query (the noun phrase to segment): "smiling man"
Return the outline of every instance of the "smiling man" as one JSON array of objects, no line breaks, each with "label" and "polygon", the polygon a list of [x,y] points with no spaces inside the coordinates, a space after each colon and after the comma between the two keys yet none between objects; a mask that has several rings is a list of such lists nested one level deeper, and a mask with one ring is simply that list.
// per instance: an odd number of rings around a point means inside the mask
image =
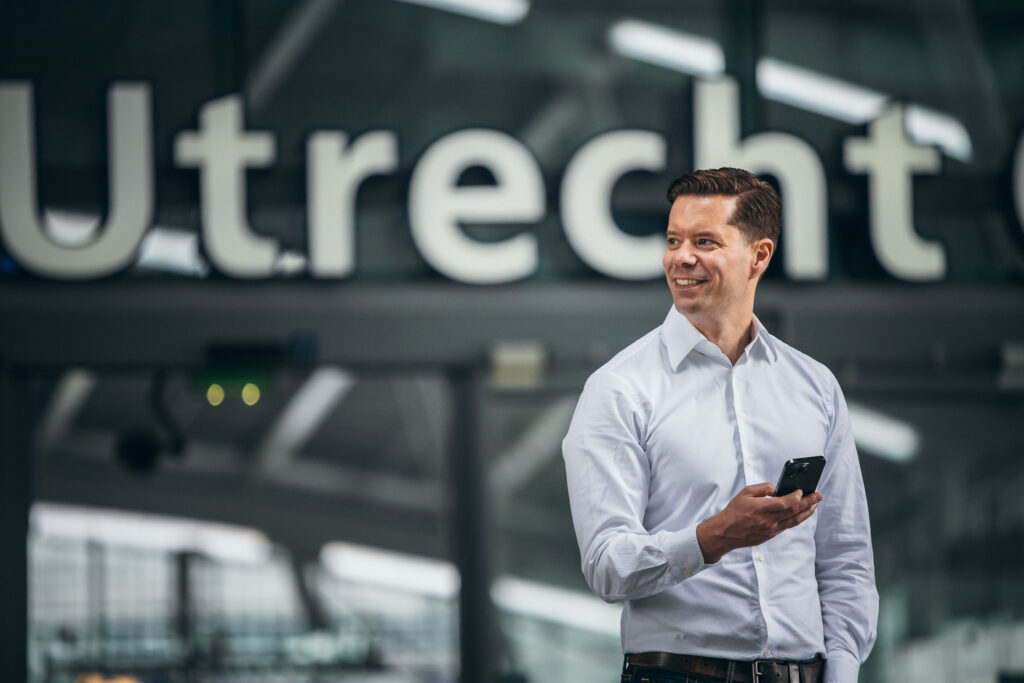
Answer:
[{"label": "smiling man", "polygon": [[[773,187],[744,170],[724,168],[685,175],[671,184],[664,268],[674,304],[662,325],[627,347],[591,376],[584,389],[563,446],[573,519],[587,583],[605,601],[623,601],[622,641],[625,658],[622,681],[748,681],[853,683],[876,638],[877,603],[866,499],[844,397],[833,375],[822,365],[772,336],[753,315],[756,288],[775,251],[782,207]],[[815,493],[772,496],[786,460],[821,455],[827,460]]]}]

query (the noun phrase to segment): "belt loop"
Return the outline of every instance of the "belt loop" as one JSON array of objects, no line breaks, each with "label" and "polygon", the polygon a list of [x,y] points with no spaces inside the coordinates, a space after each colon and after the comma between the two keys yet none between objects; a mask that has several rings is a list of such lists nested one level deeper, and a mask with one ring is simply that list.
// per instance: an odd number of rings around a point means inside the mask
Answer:
[{"label": "belt loop", "polygon": [[628,654],[624,654],[624,658],[622,670],[622,674],[625,674],[627,669],[629,665],[629,654],[627,653]]},{"label": "belt loop", "polygon": [[734,679],[735,665],[735,661],[730,660],[727,667],[726,679],[726,683],[733,683]]},{"label": "belt loop", "polygon": [[797,664],[792,662],[788,664],[789,674],[789,679],[790,683],[801,683],[801,667]]}]

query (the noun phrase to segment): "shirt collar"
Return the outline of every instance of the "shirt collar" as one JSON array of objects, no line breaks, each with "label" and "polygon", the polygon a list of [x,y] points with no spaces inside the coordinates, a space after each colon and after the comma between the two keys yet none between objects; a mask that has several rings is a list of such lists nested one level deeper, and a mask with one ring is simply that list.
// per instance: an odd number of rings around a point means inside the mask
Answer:
[{"label": "shirt collar", "polygon": [[[681,313],[672,305],[662,326],[662,341],[666,348],[672,369],[678,369],[683,360],[694,350],[711,355],[721,353],[714,344],[708,341],[698,329]],[[753,321],[755,332],[754,337],[745,351],[752,354],[759,348],[763,354],[765,359],[773,363],[779,358],[772,337],[755,315]]]}]

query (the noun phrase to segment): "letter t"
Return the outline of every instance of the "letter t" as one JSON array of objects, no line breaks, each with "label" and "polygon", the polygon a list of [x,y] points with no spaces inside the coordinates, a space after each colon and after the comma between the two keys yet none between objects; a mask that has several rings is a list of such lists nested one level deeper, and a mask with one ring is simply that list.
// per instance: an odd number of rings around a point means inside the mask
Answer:
[{"label": "letter t", "polygon": [[272,275],[278,248],[274,240],[254,235],[246,219],[246,197],[245,168],[271,166],[275,159],[275,139],[271,132],[243,132],[242,101],[240,95],[232,95],[207,103],[200,112],[200,132],[181,132],[175,138],[175,159],[180,167],[198,167],[200,171],[200,195],[203,242],[207,253],[217,268],[228,275],[244,278],[266,277]]},{"label": "letter t", "polygon": [[849,138],[844,141],[844,163],[847,171],[869,174],[870,222],[871,240],[880,263],[894,276],[911,281],[941,280],[946,273],[945,254],[942,245],[922,238],[913,230],[912,172],[935,174],[940,170],[941,159],[938,151],[933,148],[910,144],[905,135],[903,106],[896,105],[889,108],[869,125],[869,138]]}]

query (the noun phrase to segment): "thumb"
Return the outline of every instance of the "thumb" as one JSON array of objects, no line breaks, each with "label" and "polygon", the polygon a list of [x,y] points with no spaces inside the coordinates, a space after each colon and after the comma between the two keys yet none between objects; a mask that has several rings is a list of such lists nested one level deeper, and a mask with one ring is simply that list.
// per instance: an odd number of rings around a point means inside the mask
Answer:
[{"label": "thumb", "polygon": [[768,482],[763,482],[763,483],[751,485],[743,489],[743,494],[752,497],[760,497],[769,496],[773,494],[775,490],[775,486]]}]

